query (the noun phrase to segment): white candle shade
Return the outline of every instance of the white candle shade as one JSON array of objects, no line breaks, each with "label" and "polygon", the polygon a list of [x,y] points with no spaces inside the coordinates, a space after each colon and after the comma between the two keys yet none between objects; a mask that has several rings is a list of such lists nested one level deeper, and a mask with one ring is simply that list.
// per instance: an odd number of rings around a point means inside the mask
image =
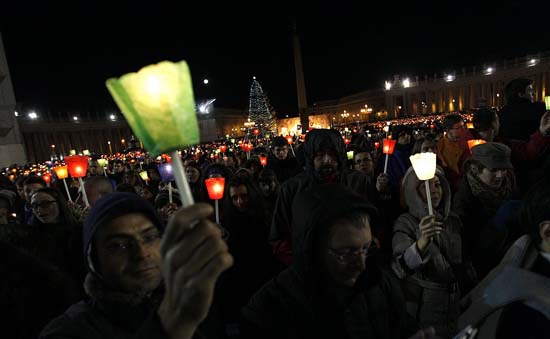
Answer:
[{"label": "white candle shade", "polygon": [[436,154],[430,152],[426,153],[418,153],[409,157],[412,164],[414,170],[419,180],[429,180],[434,178],[436,169]]}]

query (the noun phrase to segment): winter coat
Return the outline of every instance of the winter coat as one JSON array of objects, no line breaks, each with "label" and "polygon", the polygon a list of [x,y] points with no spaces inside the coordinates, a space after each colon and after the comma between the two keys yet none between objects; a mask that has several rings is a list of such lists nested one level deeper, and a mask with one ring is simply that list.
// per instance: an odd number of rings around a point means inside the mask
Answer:
[{"label": "winter coat", "polygon": [[281,269],[280,264],[273,255],[268,240],[269,228],[268,221],[263,213],[258,213],[257,206],[247,213],[240,212],[225,204],[222,221],[222,227],[228,232],[226,241],[230,252],[234,259],[234,265],[221,275],[217,285],[216,296],[217,309],[220,320],[224,325],[221,331],[231,338],[231,332],[239,333],[240,310],[244,307],[255,292],[264,284],[276,275]]},{"label": "winter coat", "polygon": [[160,295],[155,295],[150,298],[142,296],[112,291],[96,276],[90,273],[86,278],[85,289],[89,298],[71,306],[64,314],[50,322],[42,331],[40,338],[48,339],[61,338],[97,339],[152,338],[168,338],[163,329],[156,313],[157,306],[160,302]]},{"label": "winter coat", "polygon": [[80,297],[77,290],[77,285],[68,277],[54,267],[18,249],[7,243],[0,241],[0,300],[0,308],[4,311],[0,323],[2,327],[2,338],[18,339],[37,338],[40,331],[50,320],[62,312]]},{"label": "winter coat", "polygon": [[335,182],[350,189],[354,192],[370,201],[373,201],[375,189],[370,177],[364,173],[346,168],[347,162],[347,158],[343,141],[341,135],[335,130],[327,130],[317,129],[308,133],[304,147],[304,151],[306,159],[306,171],[290,179],[282,185],[276,202],[271,226],[270,239],[272,243],[274,253],[284,264],[288,265],[292,262],[291,239],[293,215],[292,214],[292,207],[297,194],[322,184],[320,177],[315,171],[313,162],[314,156],[323,146],[330,146],[335,150],[338,157],[338,169]]},{"label": "winter coat", "polygon": [[499,113],[500,127],[500,136],[507,139],[527,140],[531,134],[538,129],[541,118],[545,111],[545,107],[543,102],[537,102],[533,103],[526,99],[519,99],[517,102],[504,106]]},{"label": "winter coat", "polygon": [[436,173],[440,180],[443,190],[442,198],[439,206],[434,208],[435,215],[443,224],[443,231],[425,248],[423,257],[419,252],[416,243],[420,236],[419,224],[421,219],[428,215],[428,207],[417,192],[418,178],[411,167],[403,179],[403,188],[405,201],[409,209],[407,213],[401,215],[394,224],[394,234],[392,244],[395,261],[392,266],[397,276],[403,280],[403,287],[409,313],[419,321],[421,327],[434,326],[438,335],[446,337],[454,333],[459,312],[459,306],[460,294],[459,281],[465,275],[473,276],[471,266],[463,264],[462,245],[462,225],[459,218],[450,211],[451,203],[450,187],[439,167]]},{"label": "winter coat", "polygon": [[362,199],[339,185],[323,185],[298,195],[293,206],[293,247],[295,256],[292,265],[264,286],[257,292],[242,312],[248,326],[245,338],[382,338],[408,338],[416,329],[416,325],[406,313],[402,296],[398,283],[393,275],[378,268],[375,262],[368,259],[366,270],[358,279],[353,288],[337,287],[330,283],[331,279],[319,263],[318,247],[327,232],[330,222],[351,211],[363,210],[371,216],[371,223],[376,222],[374,209]]},{"label": "winter coat", "polygon": [[[486,204],[472,192],[469,175],[465,175],[453,200],[452,211],[459,216],[464,226],[463,240],[466,254],[473,263],[479,278],[481,279],[500,262],[507,249],[506,245],[510,237],[515,233],[513,229],[509,229],[507,225],[514,225],[517,218],[517,204],[513,203],[511,192],[507,199],[500,202],[496,201],[489,206]],[[510,172],[508,176],[514,176]]]},{"label": "winter coat", "polygon": [[113,219],[132,213],[141,213],[149,219],[162,233],[164,226],[154,211],[153,207],[145,200],[132,193],[125,193],[115,192],[107,195],[98,201],[93,207],[83,227],[83,238],[82,253],[90,253],[87,257],[87,266],[89,270],[84,283],[84,287],[87,297],[83,300],[69,308],[64,314],[53,320],[42,331],[40,338],[73,338],[88,339],[160,338],[168,338],[161,325],[157,312],[164,293],[162,284],[153,292],[146,294],[142,291],[122,291],[111,287],[92,269],[94,254],[91,245],[98,230]]},{"label": "winter coat", "polygon": [[465,134],[459,141],[455,142],[451,141],[446,136],[440,139],[437,144],[437,151],[438,159],[441,160],[441,165],[449,182],[452,192],[456,191],[459,182],[463,174],[463,163],[471,156],[467,145],[467,141],[469,138],[466,131]]},{"label": "winter coat", "polygon": [[299,165],[295,158],[289,156],[284,160],[280,160],[273,156],[270,156],[267,164],[266,169],[270,169],[274,171],[276,175],[277,179],[281,184],[293,177],[302,172],[303,170]]},{"label": "winter coat", "polygon": [[[550,282],[550,261],[542,257],[540,251],[528,235],[524,235],[515,242],[507,252],[499,265],[469,294],[462,301],[463,306],[468,308],[460,318],[459,323],[460,329],[472,324],[472,319],[477,318],[484,313],[489,314],[485,321],[477,327],[480,333],[475,337],[481,339],[490,338],[550,338],[550,302],[541,303],[516,295],[527,294],[531,290],[543,293],[534,292],[540,297],[548,300],[550,293],[546,287]],[[510,303],[495,308],[490,301],[493,293],[498,293],[503,299],[508,299]],[[509,291],[504,292],[500,289],[491,288],[491,284],[500,279],[508,286],[512,286]],[[521,287],[515,286],[519,282]],[[517,269],[511,272],[510,269]]]}]

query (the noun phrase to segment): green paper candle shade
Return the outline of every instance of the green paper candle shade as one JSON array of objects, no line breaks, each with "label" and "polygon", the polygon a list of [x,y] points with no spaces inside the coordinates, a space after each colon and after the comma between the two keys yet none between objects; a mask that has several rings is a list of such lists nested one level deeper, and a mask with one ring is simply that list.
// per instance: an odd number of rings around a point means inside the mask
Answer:
[{"label": "green paper candle shade", "polygon": [[137,138],[142,141],[146,149],[154,155],[165,153],[199,143],[200,139],[195,109],[194,97],[191,78],[187,63],[183,61],[175,63],[164,61],[157,64],[147,66],[135,73],[128,73],[118,78],[112,78],[106,81],[106,86],[134,132]]}]

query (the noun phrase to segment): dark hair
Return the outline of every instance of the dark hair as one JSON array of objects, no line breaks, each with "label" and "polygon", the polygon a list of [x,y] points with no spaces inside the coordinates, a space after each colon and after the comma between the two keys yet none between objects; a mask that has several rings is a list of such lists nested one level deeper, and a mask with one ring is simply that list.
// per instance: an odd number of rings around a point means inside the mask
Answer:
[{"label": "dark hair", "polygon": [[450,115],[446,115],[443,121],[443,129],[446,131],[450,129],[457,123],[464,122],[463,118],[458,114],[448,114]]},{"label": "dark hair", "polygon": [[279,147],[288,146],[288,142],[285,137],[280,136],[276,136],[278,137],[273,138],[272,145],[272,147]]},{"label": "dark hair", "polygon": [[521,93],[525,92],[527,86],[531,85],[533,83],[532,80],[522,78],[518,78],[511,81],[506,85],[505,90],[505,96],[507,104],[512,104],[518,102],[520,98],[517,93]]},{"label": "dark hair", "polygon": [[473,116],[473,122],[474,126],[477,131],[482,132],[490,130],[492,127],[493,122],[497,119],[496,111],[487,108],[483,108],[476,111]]},{"label": "dark hair", "polygon": [[[68,207],[67,201],[62,193],[58,190],[54,188],[46,187],[34,191],[31,197],[38,193],[44,193],[49,195],[54,198],[58,205],[59,211],[59,222],[69,228],[75,226],[77,222]],[[41,224],[41,222],[33,215],[31,219],[31,224]]]},{"label": "dark hair", "polygon": [[24,185],[24,183],[27,178],[28,177],[23,176],[19,176],[16,180],[15,182],[17,187],[23,187]]},{"label": "dark hair", "polygon": [[28,176],[24,181],[23,185],[40,184],[45,187],[47,186],[43,179],[39,177],[35,176]]},{"label": "dark hair", "polygon": [[231,218],[232,214],[236,213],[235,207],[233,205],[230,195],[230,188],[234,187],[245,186],[249,197],[249,202],[250,206],[249,210],[254,213],[262,220],[267,219],[267,215],[265,207],[265,202],[258,189],[249,178],[241,177],[236,176],[228,181],[225,188],[224,207],[224,218]]},{"label": "dark hair", "polygon": [[119,159],[116,160],[112,163],[117,164],[121,164],[122,166],[123,162],[123,161]]},{"label": "dark hair", "polygon": [[539,247],[542,241],[540,234],[540,223],[547,220],[550,220],[550,182],[546,180],[539,185],[535,185],[533,189],[528,193],[524,199],[520,212],[520,223],[529,235],[536,246]]},{"label": "dark hair", "polygon": [[425,142],[432,142],[436,144],[437,144],[432,136],[426,136],[425,137],[418,139],[415,143],[412,150],[412,155],[419,153],[421,153],[422,149],[422,144]]}]

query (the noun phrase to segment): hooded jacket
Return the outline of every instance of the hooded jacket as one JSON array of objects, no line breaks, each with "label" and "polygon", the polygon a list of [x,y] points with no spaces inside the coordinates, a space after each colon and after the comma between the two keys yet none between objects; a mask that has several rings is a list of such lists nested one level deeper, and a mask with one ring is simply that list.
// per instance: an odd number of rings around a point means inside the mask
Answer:
[{"label": "hooded jacket", "polygon": [[316,153],[320,150],[325,148],[329,148],[334,150],[337,156],[338,166],[336,177],[334,182],[346,187],[362,197],[372,202],[374,198],[374,187],[369,176],[359,171],[351,170],[346,167],[347,161],[345,149],[345,145],[339,132],[335,130],[321,129],[315,129],[307,134],[304,146],[304,151],[306,163],[306,170],[302,173],[288,180],[282,185],[275,206],[271,228],[270,237],[275,255],[288,266],[292,261],[291,240],[293,216],[292,207],[294,204],[294,200],[298,193],[306,191],[316,186],[323,184],[319,175],[315,170],[313,161]]},{"label": "hooded jacket", "polygon": [[393,276],[384,272],[372,261],[368,261],[366,270],[357,281],[354,288],[334,287],[319,261],[317,250],[321,239],[325,236],[332,221],[353,211],[362,210],[371,217],[371,223],[375,222],[376,210],[362,198],[339,185],[325,185],[314,187],[310,191],[299,193],[293,206],[293,244],[295,259],[292,265],[263,287],[243,310],[244,317],[250,326],[249,331],[245,337],[264,338],[408,338],[417,327],[406,313],[400,289]]},{"label": "hooded jacket", "polygon": [[[435,217],[443,223],[443,230],[425,249],[423,255],[419,253],[416,243],[420,236],[419,224],[421,219],[428,215],[428,206],[422,199],[417,190],[419,182],[413,168],[409,169],[403,180],[403,192],[409,211],[401,215],[395,222],[392,244],[395,261],[392,266],[398,277],[404,280],[404,291],[410,313],[415,316],[422,326],[435,326],[436,332],[441,335],[452,335],[459,312],[459,294],[458,282],[463,280],[463,276],[466,275],[463,263],[462,248],[462,225],[459,218],[450,211],[451,205],[451,194],[449,185],[442,171],[438,166],[436,173],[440,181],[443,191],[441,201],[438,207],[434,206]],[[471,265],[468,265],[468,274],[472,275]]]},{"label": "hooded jacket", "polygon": [[89,271],[84,284],[87,298],[72,306],[62,315],[49,323],[42,332],[40,338],[72,338],[93,339],[147,338],[167,338],[156,312],[162,298],[162,284],[157,290],[150,294],[125,292],[112,289],[104,282],[92,260],[93,239],[98,229],[115,218],[132,213],[143,213],[163,232],[163,226],[149,203],[135,194],[117,192],[109,194],[97,202],[93,207],[84,225],[83,235],[84,251],[87,261]]}]

